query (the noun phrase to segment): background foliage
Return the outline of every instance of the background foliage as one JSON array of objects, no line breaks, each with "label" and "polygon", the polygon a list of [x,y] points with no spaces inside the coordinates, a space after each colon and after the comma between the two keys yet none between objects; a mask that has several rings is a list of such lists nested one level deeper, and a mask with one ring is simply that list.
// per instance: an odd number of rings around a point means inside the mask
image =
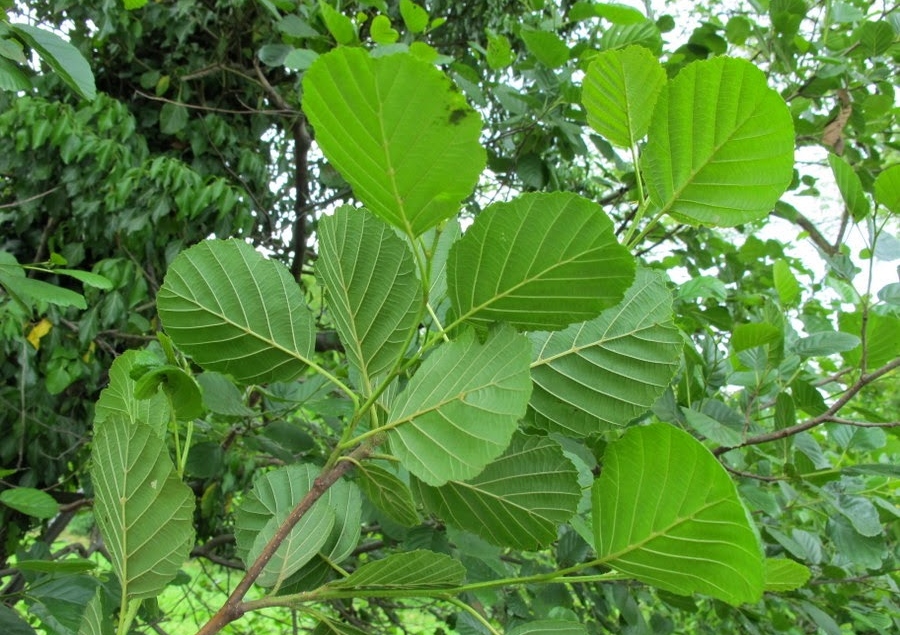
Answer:
[{"label": "background foliage", "polygon": [[[35,0],[25,7],[6,1],[0,31],[0,372],[0,624],[10,633],[107,633],[114,613],[135,631],[181,632],[189,621],[165,603],[174,593],[194,602],[191,633],[216,612],[240,574],[216,597],[218,579],[251,563],[318,476],[333,474],[333,485],[288,534],[257,580],[280,595],[248,595],[247,609],[300,600],[284,613],[249,619],[323,633],[387,632],[573,632],[661,633],[680,632],[890,633],[899,628],[897,491],[900,336],[897,218],[900,207],[895,89],[900,11],[894,2],[778,0],[633,7],[591,2],[324,2],[257,1],[86,2]],[[720,562],[740,563],[738,577],[679,546],[705,523],[746,515],[751,519],[724,537]],[[169,551],[142,560],[127,531],[158,527]],[[384,434],[386,456],[337,458]],[[660,469],[685,486],[685,499],[659,498],[676,481],[654,482]],[[686,516],[685,536],[666,535],[667,515]],[[406,105],[421,118],[414,135],[402,132]],[[239,364],[222,353],[225,339],[241,344]],[[247,319],[220,327],[214,309]],[[665,534],[647,545],[626,530]],[[133,461],[151,471],[121,481]],[[172,579],[157,609],[152,597]],[[695,557],[689,568],[666,557]],[[394,372],[405,386],[383,383]]]}]

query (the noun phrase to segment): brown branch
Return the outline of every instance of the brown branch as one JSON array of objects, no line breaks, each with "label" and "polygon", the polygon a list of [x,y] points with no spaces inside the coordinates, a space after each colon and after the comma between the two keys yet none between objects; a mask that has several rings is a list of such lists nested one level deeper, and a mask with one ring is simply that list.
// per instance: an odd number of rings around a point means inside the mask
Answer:
[{"label": "brown branch", "polygon": [[794,210],[789,213],[776,209],[772,211],[772,215],[784,219],[797,225],[803,229],[809,234],[810,240],[824,253],[829,256],[834,256],[839,253],[839,249],[832,245],[819,230],[815,224],[809,219],[798,211]]},{"label": "brown branch", "polygon": [[772,476],[765,476],[735,469],[723,463],[723,467],[729,472],[737,476],[768,482],[775,482],[785,480],[786,477]]},{"label": "brown branch", "polygon": [[225,109],[176,101],[146,93],[135,89],[135,93],[147,99],[180,106],[189,109],[226,114],[234,114],[238,115],[255,114],[281,116],[288,114],[296,114],[296,111],[292,109],[280,110],[270,110],[248,109],[243,110],[231,109]]},{"label": "brown branch", "polygon": [[317,501],[345,474],[359,461],[365,459],[371,452],[374,446],[368,443],[358,447],[347,456],[348,460],[342,460],[324,471],[316,478],[308,493],[301,499],[262,550],[259,556],[250,566],[224,604],[208,622],[198,631],[197,635],[212,635],[218,632],[228,624],[240,618],[247,610],[243,599],[274,554],[296,525],[312,506]]},{"label": "brown branch", "polygon": [[900,421],[878,422],[864,422],[838,417],[830,417],[827,422],[866,428],[893,428],[900,427]]},{"label": "brown branch", "polygon": [[57,191],[63,187],[61,186],[57,186],[46,191],[12,203],[0,204],[0,209],[6,209],[16,207],[24,204],[47,196]]},{"label": "brown branch", "polygon": [[746,439],[739,445],[731,447],[720,447],[713,450],[714,455],[719,456],[732,450],[740,448],[779,440],[792,436],[833,420],[837,413],[864,387],[892,371],[900,366],[900,358],[897,358],[869,374],[864,374],[853,384],[822,414],[795,425]]}]

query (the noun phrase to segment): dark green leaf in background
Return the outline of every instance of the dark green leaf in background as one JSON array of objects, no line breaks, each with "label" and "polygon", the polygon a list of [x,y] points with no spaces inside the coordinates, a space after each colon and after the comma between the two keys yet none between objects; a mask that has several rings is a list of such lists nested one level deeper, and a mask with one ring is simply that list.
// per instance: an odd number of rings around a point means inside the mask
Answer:
[{"label": "dark green leaf in background", "polygon": [[59,511],[59,504],[50,494],[34,488],[24,487],[18,487],[10,489],[6,489],[0,492],[0,503],[29,516],[41,519],[53,518]]}]

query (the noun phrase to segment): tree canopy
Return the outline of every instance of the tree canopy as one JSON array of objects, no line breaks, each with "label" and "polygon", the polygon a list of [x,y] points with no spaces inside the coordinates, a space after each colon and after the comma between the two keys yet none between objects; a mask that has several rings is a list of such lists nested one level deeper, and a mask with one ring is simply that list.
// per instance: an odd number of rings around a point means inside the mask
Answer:
[{"label": "tree canopy", "polygon": [[528,0],[297,2],[292,0],[142,1],[4,3],[0,29],[0,499],[0,630],[13,634],[240,633],[242,628],[327,634],[389,633],[528,634],[539,633],[890,633],[899,630],[900,288],[894,269],[900,254],[900,159],[894,86],[900,55],[900,8],[894,2],[781,0],[616,3]]}]

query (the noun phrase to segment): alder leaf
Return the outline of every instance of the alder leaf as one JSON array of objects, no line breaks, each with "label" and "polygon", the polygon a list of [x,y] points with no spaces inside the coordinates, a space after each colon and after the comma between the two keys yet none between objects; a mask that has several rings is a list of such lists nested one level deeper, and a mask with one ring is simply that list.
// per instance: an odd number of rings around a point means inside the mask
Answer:
[{"label": "alder leaf", "polygon": [[335,589],[373,590],[422,589],[439,589],[452,588],[461,584],[465,577],[465,569],[459,561],[447,555],[424,550],[415,550],[410,552],[394,554],[382,559],[367,563],[361,566],[349,576],[336,582],[329,583],[328,587]]}]

